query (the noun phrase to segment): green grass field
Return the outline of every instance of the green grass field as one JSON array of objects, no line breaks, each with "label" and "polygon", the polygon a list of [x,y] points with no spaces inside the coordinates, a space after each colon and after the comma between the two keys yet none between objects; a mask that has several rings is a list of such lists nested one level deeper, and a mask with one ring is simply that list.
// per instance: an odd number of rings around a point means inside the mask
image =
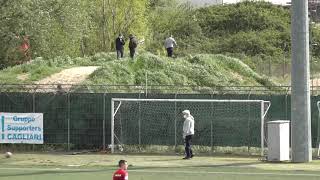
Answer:
[{"label": "green grass field", "polygon": [[308,164],[276,163],[267,163],[258,160],[258,157],[252,157],[248,158],[244,157],[196,157],[191,160],[182,160],[180,156],[156,156],[120,155],[98,154],[72,155],[51,154],[14,154],[12,158],[0,158],[0,180],[59,180],[91,180],[112,179],[112,173],[117,169],[116,165],[118,160],[123,159],[127,159],[129,166],[129,180],[188,180],[195,179],[200,180],[204,179],[227,180],[253,180],[257,179],[262,180],[300,180],[304,178],[311,180],[320,179],[320,161],[314,161]]}]

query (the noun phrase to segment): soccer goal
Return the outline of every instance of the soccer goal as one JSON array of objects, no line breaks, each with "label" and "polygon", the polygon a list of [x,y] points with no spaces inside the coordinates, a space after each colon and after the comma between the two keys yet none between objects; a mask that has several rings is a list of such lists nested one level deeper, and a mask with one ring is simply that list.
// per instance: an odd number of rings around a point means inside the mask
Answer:
[{"label": "soccer goal", "polygon": [[219,148],[244,147],[261,148],[259,153],[264,154],[265,124],[265,117],[271,105],[270,101],[258,100],[227,100],[205,99],[141,99],[113,98],[111,101],[111,142],[110,147],[112,153],[121,151],[144,152],[142,149],[151,146],[164,149],[164,151],[177,151],[177,147],[183,148],[182,128],[184,120],[181,112],[187,108],[195,118],[195,134],[193,138],[193,143],[194,147],[205,147],[211,151],[214,151]]}]

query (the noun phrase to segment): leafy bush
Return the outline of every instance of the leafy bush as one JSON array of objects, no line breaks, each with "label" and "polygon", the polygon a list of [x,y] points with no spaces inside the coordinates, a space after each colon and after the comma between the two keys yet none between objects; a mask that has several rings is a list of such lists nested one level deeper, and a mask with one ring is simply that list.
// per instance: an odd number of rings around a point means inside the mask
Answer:
[{"label": "leafy bush", "polygon": [[145,85],[147,80],[148,85],[186,85],[208,87],[208,91],[211,91],[211,87],[220,86],[254,85],[260,85],[273,86],[277,84],[256,73],[248,66],[238,59],[232,58],[222,55],[216,55],[202,54],[191,57],[172,59],[163,58],[147,53],[146,53],[139,56],[136,61],[134,61],[127,59],[120,61],[116,61],[106,62],[104,66],[91,75],[89,80],[85,83],[94,84],[115,84],[138,85]]},{"label": "leafy bush", "polygon": [[153,7],[149,17],[150,31],[151,34],[147,49],[156,54],[164,54],[163,41],[169,34],[173,34],[177,41],[179,46],[175,51],[175,55],[179,57],[191,54],[207,53],[220,54],[230,53],[235,54],[243,53],[248,56],[266,55],[267,56],[278,56],[284,54],[284,50],[289,55],[290,47],[290,11],[281,7],[273,5],[267,2],[244,2],[236,4],[228,4],[221,6],[212,6],[196,9],[192,8],[187,5],[176,5],[168,2],[167,7],[164,2],[157,8]]},{"label": "leafy bush", "polygon": [[100,52],[102,53],[98,53],[94,55],[90,58],[91,61],[96,62],[100,62],[113,61],[115,56],[115,53],[110,53]]},{"label": "leafy bush", "polygon": [[[141,53],[134,61],[130,58],[126,58],[118,60],[111,54],[102,53],[92,57],[76,58],[71,58],[67,56],[62,56],[51,59],[38,58],[30,63],[8,68],[0,71],[0,81],[3,83],[27,83],[34,82],[58,72],[63,69],[76,66],[91,65],[97,65],[101,67],[90,75],[84,84],[123,85],[143,85],[148,84],[148,86],[155,85],[192,86],[197,87],[207,87],[204,92],[212,92],[212,87],[223,86],[243,86],[247,85],[268,86],[266,87],[277,85],[267,78],[258,74],[240,60],[235,58],[228,57],[224,55],[199,54],[197,55],[174,59],[165,57],[157,56],[150,53]],[[21,75],[28,77],[21,80]],[[191,87],[185,91],[193,91]],[[128,93],[131,90],[127,89]]]}]

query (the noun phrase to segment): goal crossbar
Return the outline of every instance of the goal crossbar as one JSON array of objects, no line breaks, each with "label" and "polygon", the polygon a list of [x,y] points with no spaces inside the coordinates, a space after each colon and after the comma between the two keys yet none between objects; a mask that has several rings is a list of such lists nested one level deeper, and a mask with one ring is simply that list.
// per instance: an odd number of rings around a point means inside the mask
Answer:
[{"label": "goal crossbar", "polygon": [[[270,107],[271,107],[271,103],[270,101],[260,100],[249,100],[221,99],[144,99],[124,98],[112,98],[111,101],[111,153],[114,153],[115,146],[114,139],[115,138],[114,127],[115,122],[114,121],[116,115],[121,106],[122,101],[123,102],[206,102],[211,103],[215,102],[230,103],[260,103],[261,107],[261,111],[260,115],[261,119],[261,156],[265,155],[264,154],[264,146],[265,134],[264,130],[265,128],[264,126],[265,122],[264,120]],[[117,105],[116,110],[114,109],[115,105],[114,102],[119,102],[118,107]]]},{"label": "goal crossbar", "polygon": [[258,100],[232,100],[226,99],[228,100],[212,99],[142,99],[124,98],[112,98],[112,100],[113,102],[118,101],[123,101],[130,102],[128,101],[141,102],[233,102],[235,103],[240,102],[238,103],[245,102],[253,102],[262,103],[260,102],[270,103],[270,101]]}]

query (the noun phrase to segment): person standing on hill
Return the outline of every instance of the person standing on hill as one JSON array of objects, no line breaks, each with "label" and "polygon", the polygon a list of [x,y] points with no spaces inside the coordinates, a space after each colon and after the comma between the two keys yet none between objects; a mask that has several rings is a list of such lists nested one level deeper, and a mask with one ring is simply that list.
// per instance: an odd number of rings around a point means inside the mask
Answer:
[{"label": "person standing on hill", "polygon": [[167,56],[169,57],[173,57],[173,50],[175,46],[176,48],[177,44],[175,40],[172,35],[170,37],[165,40],[165,44],[164,45],[167,51]]},{"label": "person standing on hill", "polygon": [[130,33],[129,38],[130,39],[129,44],[130,56],[133,60],[136,52],[136,49],[138,45],[138,42],[135,36],[131,34]]},{"label": "person standing on hill", "polygon": [[116,45],[117,59],[123,58],[124,56],[124,48],[125,42],[124,38],[122,34],[119,34],[118,38],[116,38],[116,42],[115,40]]}]

